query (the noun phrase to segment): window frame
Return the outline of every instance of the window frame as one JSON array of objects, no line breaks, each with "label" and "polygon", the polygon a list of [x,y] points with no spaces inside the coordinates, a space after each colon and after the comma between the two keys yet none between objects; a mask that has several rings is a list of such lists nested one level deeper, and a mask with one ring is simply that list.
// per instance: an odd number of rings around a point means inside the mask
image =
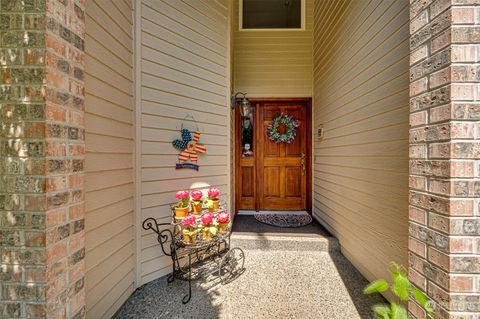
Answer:
[{"label": "window frame", "polygon": [[243,1],[245,0],[240,0],[238,1],[239,5],[239,9],[238,18],[239,23],[238,26],[238,30],[242,32],[247,32],[254,31],[252,32],[271,31],[305,31],[306,29],[305,21],[306,19],[306,0],[301,0],[301,27],[299,28],[243,28]]}]

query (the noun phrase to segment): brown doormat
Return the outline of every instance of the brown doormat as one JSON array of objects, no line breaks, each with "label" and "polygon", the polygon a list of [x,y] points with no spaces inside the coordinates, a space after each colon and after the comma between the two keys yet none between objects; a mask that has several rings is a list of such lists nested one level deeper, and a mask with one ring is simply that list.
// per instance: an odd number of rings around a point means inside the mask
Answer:
[{"label": "brown doormat", "polygon": [[279,227],[292,228],[306,226],[312,222],[312,217],[308,213],[302,214],[298,214],[280,213],[276,214],[262,213],[256,213],[254,216],[257,221],[270,225]]}]

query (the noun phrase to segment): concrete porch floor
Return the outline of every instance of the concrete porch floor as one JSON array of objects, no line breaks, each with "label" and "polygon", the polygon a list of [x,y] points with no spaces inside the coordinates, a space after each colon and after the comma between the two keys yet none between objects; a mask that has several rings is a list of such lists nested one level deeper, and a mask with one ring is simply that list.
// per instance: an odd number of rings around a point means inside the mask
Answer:
[{"label": "concrete porch floor", "polygon": [[189,284],[178,280],[168,286],[166,278],[161,278],[145,285],[137,290],[118,312],[116,318],[316,318],[343,319],[372,318],[370,308],[372,304],[384,301],[382,297],[364,296],[361,290],[368,282],[339,251],[337,240],[331,236],[315,221],[310,225],[303,228],[293,229],[280,229],[255,222],[253,216],[237,216],[235,222],[234,233],[232,234],[231,247],[241,247],[245,253],[245,272],[232,282],[224,286],[214,276],[209,280],[196,282],[193,286],[192,300],[186,305],[182,305],[181,299],[187,291]]}]

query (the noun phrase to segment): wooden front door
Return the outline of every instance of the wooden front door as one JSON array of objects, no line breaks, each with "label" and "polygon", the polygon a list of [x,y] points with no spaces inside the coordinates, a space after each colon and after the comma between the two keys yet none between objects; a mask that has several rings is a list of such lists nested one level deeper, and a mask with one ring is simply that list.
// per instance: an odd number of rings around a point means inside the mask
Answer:
[{"label": "wooden front door", "polygon": [[[310,189],[310,149],[310,99],[285,99],[283,100],[250,100],[256,111],[248,118],[242,118],[237,110],[236,140],[237,144],[237,172],[236,177],[237,210],[309,210]],[[281,142],[277,143],[269,139],[267,131],[273,119],[282,114],[291,115],[299,124],[295,139],[290,143]]]}]

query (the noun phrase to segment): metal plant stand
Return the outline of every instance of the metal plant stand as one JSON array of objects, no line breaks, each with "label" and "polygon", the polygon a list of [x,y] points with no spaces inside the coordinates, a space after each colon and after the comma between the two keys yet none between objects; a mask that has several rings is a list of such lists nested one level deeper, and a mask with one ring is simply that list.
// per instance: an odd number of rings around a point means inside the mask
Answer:
[{"label": "metal plant stand", "polygon": [[156,219],[152,218],[148,218],[143,221],[143,228],[146,230],[153,230],[157,235],[157,239],[164,254],[171,257],[172,261],[172,272],[167,279],[168,283],[172,283],[176,279],[188,281],[188,293],[182,299],[183,304],[189,303],[192,295],[192,281],[212,275],[216,274],[222,284],[227,284],[241,274],[244,269],[244,260],[245,256],[243,250],[236,248],[231,249],[230,244],[231,229],[227,229],[224,233],[218,234],[209,241],[200,240],[194,244],[188,244],[183,241],[181,231],[180,223],[172,217],[172,223],[158,223]]}]

